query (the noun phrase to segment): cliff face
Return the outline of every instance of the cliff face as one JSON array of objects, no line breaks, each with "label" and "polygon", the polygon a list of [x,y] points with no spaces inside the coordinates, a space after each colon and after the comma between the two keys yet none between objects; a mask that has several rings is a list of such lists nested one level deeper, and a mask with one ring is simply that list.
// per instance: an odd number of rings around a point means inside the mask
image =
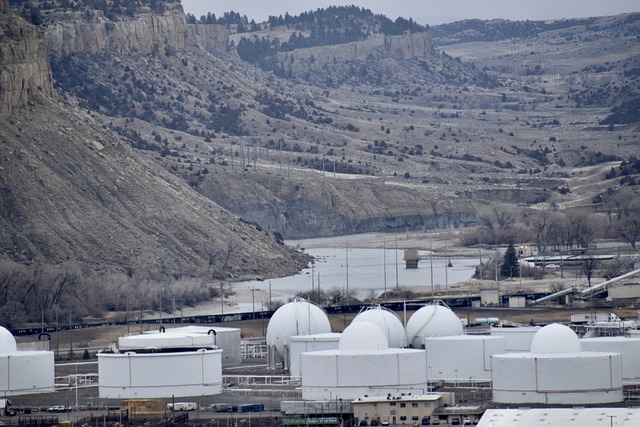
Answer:
[{"label": "cliff face", "polygon": [[189,39],[193,41],[199,47],[209,52],[220,51],[226,50],[229,43],[229,32],[224,26],[212,24],[192,24],[188,26],[188,33]]},{"label": "cliff face", "polygon": [[107,51],[118,53],[126,53],[134,50],[144,53],[148,53],[156,49],[168,47],[179,49],[185,48],[187,41],[187,27],[182,7],[166,10],[163,14],[147,13],[137,14],[133,17],[123,17],[113,20],[106,18],[102,12],[94,10],[82,12],[73,12],[58,15],[53,23],[47,25],[46,32],[50,54],[60,57],[80,52],[87,53],[96,53]]},{"label": "cliff face", "polygon": [[370,37],[366,40],[352,43],[296,50],[292,53],[280,53],[278,59],[285,66],[295,73],[307,68],[318,69],[324,65],[338,62],[341,63],[349,61],[364,61],[372,56],[376,57],[383,56],[399,59],[412,59],[426,56],[432,49],[431,37],[429,32],[422,32],[396,36],[389,36],[379,35]]},{"label": "cliff face", "polygon": [[37,28],[18,17],[6,13],[8,6],[5,0],[0,7],[4,12],[0,12],[0,118],[6,117],[16,107],[26,105],[35,90],[41,91],[44,95],[51,97],[53,93],[52,75],[46,53],[45,42]]},{"label": "cliff face", "polygon": [[46,32],[50,54],[60,57],[76,53],[86,53],[93,54],[107,51],[112,53],[123,54],[133,51],[145,54],[162,48],[183,49],[190,43],[209,51],[226,49],[229,38],[228,31],[221,25],[187,25],[185,15],[181,5],[167,8],[163,14],[149,12],[137,13],[132,17],[122,16],[112,19],[107,18],[101,10],[86,10],[82,12],[57,12],[52,22],[46,25]]}]

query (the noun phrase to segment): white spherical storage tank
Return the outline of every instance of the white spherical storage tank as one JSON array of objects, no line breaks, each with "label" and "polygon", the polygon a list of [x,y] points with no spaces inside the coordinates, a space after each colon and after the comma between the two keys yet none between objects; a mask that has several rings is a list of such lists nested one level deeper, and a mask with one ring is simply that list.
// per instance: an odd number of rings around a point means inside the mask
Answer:
[{"label": "white spherical storage tank", "polygon": [[530,352],[498,354],[491,356],[493,401],[500,403],[527,404],[537,403],[546,404],[599,404],[619,402],[623,400],[622,377],[622,362],[620,353],[590,352],[582,351],[580,342],[576,334],[568,327],[558,324],[551,324],[540,329],[533,338]]},{"label": "white spherical storage tank", "polygon": [[491,336],[501,336],[505,338],[505,348],[506,352],[526,352],[530,350],[532,341],[534,336],[541,328],[540,326],[532,326],[528,327],[491,327]]},{"label": "white spherical storage tank", "polygon": [[475,335],[462,335],[449,337],[435,337],[425,338],[425,349],[427,353],[427,362],[428,376],[430,380],[437,380],[461,382],[491,381],[491,355],[505,353],[505,337],[498,337]]},{"label": "white spherical storage tank", "polygon": [[443,304],[429,304],[416,311],[410,318],[406,326],[406,331],[407,343],[412,347],[418,349],[423,347],[425,338],[430,337],[464,335],[464,330],[461,321],[450,308]]},{"label": "white spherical storage tank", "polygon": [[15,339],[10,331],[0,325],[0,397],[19,395],[50,392],[54,391],[55,378],[54,369],[54,353],[50,351],[18,351]]},{"label": "white spherical storage tank", "polygon": [[300,362],[302,353],[308,352],[338,349],[341,335],[340,333],[323,333],[325,334],[303,335],[290,337],[290,365],[289,369],[291,377],[301,377],[301,371]]},{"label": "white spherical storage tank", "polygon": [[377,325],[385,334],[389,343],[389,347],[394,348],[403,348],[407,346],[406,333],[403,325],[399,317],[393,312],[380,306],[376,306],[365,310],[358,314],[353,320],[353,322],[360,321],[369,321]]},{"label": "white spherical storage tank", "polygon": [[376,324],[366,321],[352,322],[343,333],[337,350],[301,353],[302,396],[304,400],[313,400],[342,399],[351,400],[365,395],[374,396],[385,396],[389,393],[395,394],[408,393],[424,393],[427,389],[426,354],[425,350],[389,348],[386,335]]},{"label": "white spherical storage tank", "polygon": [[141,334],[122,337],[119,338],[118,348],[122,352],[130,350],[150,348],[209,348],[216,347],[222,350],[222,366],[224,367],[240,365],[242,361],[241,356],[241,329],[213,326],[190,326],[171,328],[162,327],[157,330],[147,331]]},{"label": "white spherical storage tank", "polygon": [[624,384],[640,384],[640,337],[600,337],[596,338],[584,338],[580,340],[583,350],[588,351],[611,352],[620,353],[622,357],[622,371]]},{"label": "white spherical storage tank", "polygon": [[177,352],[161,351],[156,353],[150,352],[98,353],[99,389],[99,398],[122,399],[149,398],[165,398],[209,395],[222,393],[222,371],[221,358],[222,350],[214,349],[200,349]]},{"label": "white spherical storage tank", "polygon": [[312,303],[299,299],[282,306],[273,314],[268,324],[266,338],[269,355],[269,365],[273,367],[276,358],[279,358],[284,364],[285,369],[289,368],[290,361],[289,354],[290,336],[309,335],[332,332],[328,317],[323,309]]}]

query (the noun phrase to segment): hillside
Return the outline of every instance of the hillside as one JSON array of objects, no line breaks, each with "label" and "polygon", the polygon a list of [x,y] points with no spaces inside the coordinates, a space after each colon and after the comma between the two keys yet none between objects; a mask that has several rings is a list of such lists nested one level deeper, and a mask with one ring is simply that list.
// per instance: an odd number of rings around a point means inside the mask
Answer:
[{"label": "hillside", "polygon": [[[156,162],[131,147],[129,142],[53,91],[50,70],[41,38],[36,28],[16,16],[0,11],[3,35],[0,40],[2,113],[0,117],[0,287],[1,323],[10,326],[29,320],[32,313],[41,312],[51,318],[54,309],[74,306],[75,316],[100,315],[104,310],[124,305],[143,308],[177,296],[182,303],[215,296],[228,278],[250,278],[293,274],[308,263],[308,257],[283,244],[280,237],[264,232],[259,226],[225,210],[199,194]],[[191,277],[198,282],[178,285]]]},{"label": "hillside", "polygon": [[[359,8],[333,8],[253,24],[235,15],[198,22],[184,15],[180,2],[155,0],[54,2],[11,2],[12,10],[37,26],[3,13],[3,52],[19,52],[17,35],[29,34],[28,51],[2,66],[1,172],[2,205],[0,242],[4,259],[24,284],[36,273],[44,278],[66,270],[75,282],[108,283],[100,310],[123,309],[131,302],[139,308],[218,297],[225,282],[244,277],[271,277],[292,273],[309,260],[281,243],[283,239],[390,230],[481,227],[471,244],[533,239],[553,247],[587,243],[594,237],[619,237],[623,224],[632,223],[638,196],[637,101],[638,21],[636,14],[552,23],[464,22],[428,29],[406,19],[391,23],[387,18]],[[541,220],[553,215],[555,227],[581,224],[571,207],[600,221],[584,237],[559,231]],[[43,301],[30,301],[27,311],[50,310],[69,303],[54,291]],[[39,263],[57,267],[42,275]],[[132,288],[137,298],[125,297]]]}]

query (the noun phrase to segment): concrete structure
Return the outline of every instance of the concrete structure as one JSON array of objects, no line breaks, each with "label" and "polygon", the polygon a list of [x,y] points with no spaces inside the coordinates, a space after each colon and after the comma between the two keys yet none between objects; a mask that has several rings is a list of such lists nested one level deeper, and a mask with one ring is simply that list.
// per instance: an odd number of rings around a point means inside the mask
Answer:
[{"label": "concrete structure", "polygon": [[631,298],[635,299],[640,298],[640,283],[626,283],[624,284],[619,284],[612,286],[608,289],[608,297],[612,299],[624,299]]},{"label": "concrete structure", "polygon": [[479,381],[483,382],[491,380],[491,355],[505,353],[505,338],[479,335],[460,335],[449,337],[433,337],[425,338],[424,347],[427,353],[427,373],[430,381],[439,380],[451,382],[474,382]]},{"label": "concrete structure", "polygon": [[552,324],[544,327],[537,332],[531,344],[531,351],[526,353],[506,353],[491,356],[493,402],[519,404],[598,404],[619,402],[623,400],[622,379],[622,362],[620,353],[583,352],[577,335],[568,327],[558,324]]},{"label": "concrete structure", "polygon": [[420,258],[419,251],[416,249],[405,249],[404,252],[405,268],[410,269],[417,269],[418,267],[419,262]]},{"label": "concrete structure", "polygon": [[450,406],[456,401],[453,393],[444,393],[444,394],[432,393],[428,394],[393,395],[379,396],[368,396],[360,397],[352,401],[353,412],[355,420],[355,425],[359,425],[365,421],[370,425],[372,421],[376,421],[379,425],[386,421],[391,425],[411,425],[415,423],[422,424],[422,421],[431,423],[431,418],[433,413],[437,408],[445,405]]},{"label": "concrete structure", "polygon": [[587,351],[620,353],[622,357],[622,375],[624,384],[640,384],[640,337],[602,337],[598,338],[584,338],[580,340],[581,344],[583,350]]},{"label": "concrete structure", "polygon": [[530,427],[551,426],[574,427],[606,427],[610,426],[623,427],[634,427],[640,425],[640,408],[619,408],[615,407],[597,408],[546,408],[488,409],[478,423],[478,427]]},{"label": "concrete structure", "polygon": [[171,328],[160,327],[158,330],[148,331],[138,335],[132,335],[119,338],[118,349],[122,352],[139,349],[164,348],[168,347],[177,348],[189,348],[194,349],[215,347],[222,350],[222,367],[239,366],[242,362],[241,351],[241,332],[239,328],[232,328],[213,326],[190,326]]},{"label": "concrete structure", "polygon": [[0,325],[0,395],[4,398],[8,396],[49,392],[54,391],[55,382],[54,365],[54,353],[50,351],[18,351],[15,339],[10,331]]},{"label": "concrete structure", "polygon": [[294,336],[290,337],[290,362],[289,369],[291,377],[301,377],[301,354],[307,352],[330,350],[335,350],[339,348],[339,343],[341,335],[340,333],[326,333],[322,334]]},{"label": "concrete structure", "polygon": [[492,327],[490,332],[492,336],[505,338],[505,348],[506,352],[528,352],[531,348],[531,343],[535,334],[542,328],[538,326],[534,326],[530,327],[518,327],[514,328],[508,327]]},{"label": "concrete structure", "polygon": [[284,369],[289,369],[290,363],[290,340],[291,336],[310,335],[331,332],[331,327],[327,316],[323,309],[313,303],[298,299],[279,308],[273,315],[268,323],[266,338],[268,350],[268,363],[270,368],[275,368],[276,359],[282,361]]},{"label": "concrete structure", "polygon": [[171,332],[150,333],[127,337],[122,337],[119,341],[121,348],[98,354],[99,392],[100,398],[122,399],[151,399],[218,394],[222,393],[222,350],[215,347],[216,335],[210,327],[210,334],[187,328],[183,330],[168,330]]},{"label": "concrete structure", "polygon": [[302,353],[301,360],[302,396],[304,400],[327,400],[338,399],[351,400],[363,396],[377,396],[423,393],[427,390],[426,354],[425,350],[405,349],[389,349],[386,335],[376,324],[366,321],[357,321],[346,328],[341,337],[338,350],[332,350]]},{"label": "concrete structure", "polygon": [[407,344],[413,348],[418,349],[423,348],[424,344],[424,339],[430,337],[463,335],[464,331],[461,320],[442,302],[427,305],[419,309],[412,315],[407,323],[406,328]]},{"label": "concrete structure", "polygon": [[399,317],[393,312],[385,308],[378,305],[379,306],[371,307],[361,312],[354,318],[352,322],[361,321],[369,321],[377,325],[385,333],[390,348],[403,348],[407,346],[407,341],[405,329]]},{"label": "concrete structure", "polygon": [[499,289],[481,289],[480,292],[481,302],[481,306],[485,307],[490,306],[501,306],[501,301],[499,293]]}]

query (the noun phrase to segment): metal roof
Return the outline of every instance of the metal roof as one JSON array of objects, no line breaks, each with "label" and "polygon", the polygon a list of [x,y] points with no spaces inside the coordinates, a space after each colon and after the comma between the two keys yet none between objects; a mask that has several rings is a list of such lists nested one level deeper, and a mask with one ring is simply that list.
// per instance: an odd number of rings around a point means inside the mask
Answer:
[{"label": "metal roof", "polygon": [[488,409],[479,422],[478,427],[528,427],[551,426],[574,427],[608,426],[625,427],[636,427],[640,425],[640,408],[542,408],[538,409],[523,408],[519,409]]}]

